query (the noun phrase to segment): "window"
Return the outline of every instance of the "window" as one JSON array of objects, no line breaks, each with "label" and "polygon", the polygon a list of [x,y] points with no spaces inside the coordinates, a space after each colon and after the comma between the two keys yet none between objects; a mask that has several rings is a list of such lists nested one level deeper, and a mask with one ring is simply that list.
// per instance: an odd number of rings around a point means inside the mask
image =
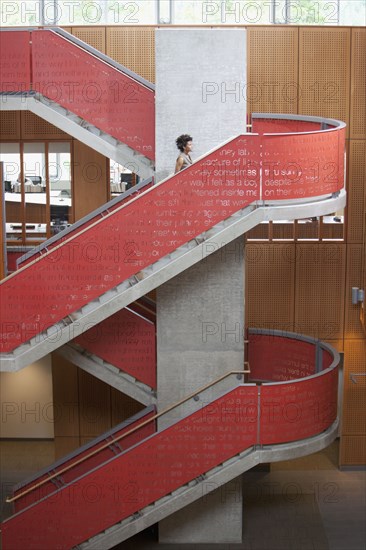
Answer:
[{"label": "window", "polygon": [[63,229],[71,222],[72,193],[71,178],[71,146],[69,142],[23,142],[19,143],[1,143],[0,150],[0,159],[4,164],[5,196],[5,211],[7,242],[19,245],[36,245]]},{"label": "window", "polygon": [[67,25],[149,25],[158,24],[193,25],[242,25],[265,24],[328,25],[362,26],[366,24],[366,0],[215,0],[211,1],[201,0],[35,0],[1,0],[0,5],[1,25],[5,27],[14,26]]},{"label": "window", "polygon": [[137,0],[133,1],[121,0],[0,0],[1,26],[28,26],[51,25],[65,26],[70,25],[138,25],[155,24],[157,20],[157,5],[155,0]]}]

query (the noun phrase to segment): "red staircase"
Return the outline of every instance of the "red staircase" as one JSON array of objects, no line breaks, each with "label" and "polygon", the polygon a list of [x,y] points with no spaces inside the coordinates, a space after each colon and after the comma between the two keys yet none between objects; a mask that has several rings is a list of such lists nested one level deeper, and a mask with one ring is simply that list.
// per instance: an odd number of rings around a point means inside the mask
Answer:
[{"label": "red staircase", "polygon": [[[48,550],[52,548],[68,550],[83,543],[83,548],[108,548],[202,496],[204,490],[212,490],[270,456],[278,460],[294,456],[294,449],[301,448],[299,456],[324,447],[337,435],[338,354],[329,345],[286,332],[282,336],[262,330],[249,330],[249,349],[253,348],[253,377],[263,376],[265,368],[277,377],[281,372],[281,382],[263,383],[259,386],[238,382],[244,373],[231,373],[197,391],[166,411],[189,405],[192,411],[178,421],[154,434],[156,420],[165,413],[153,416],[151,409],[125,426],[118,426],[114,434],[106,434],[71,457],[67,457],[16,489],[11,501],[15,501],[17,513],[2,524],[3,550]],[[296,349],[301,349],[297,357],[305,370],[296,374],[290,363]],[[233,388],[223,393],[219,383],[230,376]],[[207,404],[206,390],[218,395]],[[275,358],[269,365],[267,358],[270,348]]]},{"label": "red staircase", "polygon": [[[202,243],[214,231],[231,224],[247,214],[246,208],[266,207],[267,201],[271,204],[296,199],[307,199],[309,203],[315,198],[325,198],[325,210],[335,208],[333,204],[327,206],[326,201],[331,195],[339,194],[344,184],[344,126],[333,121],[333,129],[319,130],[320,123],[311,122],[313,130],[302,134],[250,134],[236,137],[200,159],[187,169],[154,186],[66,239],[59,245],[0,282],[2,311],[0,352],[8,355],[26,342],[32,345],[43,340],[55,349],[81,332],[71,330],[69,325],[74,323],[92,303],[112,300],[122,283],[131,280],[130,285],[137,283],[146,277],[146,268],[166,268],[171,260],[171,254],[185,245]],[[268,121],[260,119],[253,127],[259,130]],[[58,336],[66,326],[69,333],[62,341]],[[140,297],[136,295],[129,303]],[[296,129],[300,122],[295,121]]]},{"label": "red staircase", "polygon": [[1,64],[0,71],[0,93],[2,97],[1,110],[29,110],[108,157],[132,169],[142,177],[149,177],[154,169],[155,145],[155,108],[154,85],[62,29],[45,29],[15,30],[2,29],[0,33]]}]

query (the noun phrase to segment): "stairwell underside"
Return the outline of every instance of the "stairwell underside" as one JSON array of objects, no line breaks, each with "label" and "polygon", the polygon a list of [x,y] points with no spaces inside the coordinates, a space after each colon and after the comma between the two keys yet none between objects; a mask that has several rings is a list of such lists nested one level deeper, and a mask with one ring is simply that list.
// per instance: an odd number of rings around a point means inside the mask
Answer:
[{"label": "stairwell underside", "polygon": [[101,131],[78,116],[38,93],[31,92],[29,93],[4,93],[0,94],[0,111],[29,110],[41,118],[98,152],[124,166],[128,165],[137,174],[143,179],[151,177],[154,173],[154,163],[149,159],[113,137]]},{"label": "stairwell underside", "polygon": [[295,201],[291,204],[256,203],[235,213],[231,216],[143,270],[137,274],[124,281],[95,300],[25,343],[21,345],[9,354],[2,354],[0,358],[0,371],[17,371],[35,361],[54,351],[83,333],[84,327],[90,328],[148,293],[177,275],[247,232],[263,221],[290,220],[324,215],[342,209],[346,202],[346,192],[341,190],[340,195],[318,198],[310,202]]},{"label": "stairwell underside", "polygon": [[330,445],[338,435],[339,418],[324,432],[316,436],[303,440],[291,443],[260,447],[253,447],[239,454],[170,494],[141,510],[133,516],[126,519],[78,546],[78,550],[93,550],[108,549],[131,537],[218,488],[260,463],[266,463],[299,458],[319,451]]},{"label": "stairwell underside", "polygon": [[107,384],[122,392],[145,406],[156,404],[156,393],[152,388],[141,382],[127,373],[119,369],[113,365],[103,360],[103,359],[73,343],[69,343],[58,350],[58,353],[63,357],[95,377],[101,380]]}]

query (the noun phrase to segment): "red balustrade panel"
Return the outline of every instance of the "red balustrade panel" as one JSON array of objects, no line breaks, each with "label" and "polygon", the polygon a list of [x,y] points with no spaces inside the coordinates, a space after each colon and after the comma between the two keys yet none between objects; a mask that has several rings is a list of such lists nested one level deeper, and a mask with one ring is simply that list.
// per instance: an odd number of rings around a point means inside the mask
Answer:
[{"label": "red balustrade panel", "polygon": [[343,171],[340,165],[340,148],[344,152],[344,143],[342,147],[341,137],[338,130],[308,134],[276,136],[266,135],[262,136],[263,144],[263,165],[262,196],[264,200],[278,200],[299,199],[333,193],[343,188],[344,179],[340,175]]},{"label": "red balustrade panel", "polygon": [[249,380],[268,381],[278,382],[297,379],[306,377],[315,374],[315,366],[316,348],[314,344],[300,340],[279,336],[259,334],[252,334],[249,336],[248,357],[251,372]]},{"label": "red balustrade panel", "polygon": [[31,88],[31,68],[30,31],[0,32],[0,92],[12,92],[29,91]]},{"label": "red balustrade panel", "polygon": [[156,389],[156,346],[155,325],[129,309],[125,308],[85,332],[74,340],[74,342],[125,372],[151,387]]},{"label": "red balustrade panel", "polygon": [[306,379],[293,382],[271,385],[262,385],[260,401],[260,444],[267,445],[289,442],[304,439],[318,434],[330,427],[336,419],[337,415],[338,369],[333,370],[311,379]]},{"label": "red balustrade panel", "polygon": [[[155,186],[102,219],[87,230],[64,242],[36,261],[0,283],[0,296],[2,307],[2,318],[0,340],[0,352],[8,352],[28,340],[138,272],[251,203],[259,199],[259,147],[258,136],[239,136],[188,168],[170,178],[160,185]],[[55,333],[48,338],[56,342],[60,335]]]},{"label": "red balustrade panel", "polygon": [[321,124],[317,122],[295,120],[277,119],[265,119],[257,118],[253,117],[252,122],[252,132],[261,134],[268,133],[290,133],[309,132],[313,132],[317,131],[321,129]]},{"label": "red balustrade panel", "polygon": [[331,352],[326,349],[323,348],[322,351],[322,361],[321,370],[325,370],[330,367],[334,359],[334,358]]},{"label": "red balustrade panel", "polygon": [[[150,422],[136,431],[130,434],[113,444],[113,441],[123,434],[126,434],[139,425],[149,420],[155,415],[155,411],[150,411],[141,418],[132,422],[128,425],[116,431],[105,439],[89,445],[77,455],[49,467],[49,473],[42,475],[38,478],[34,479],[29,483],[24,484],[21,488],[14,492],[14,496],[18,495],[39,484],[44,480],[57,473],[60,472],[57,477],[38,487],[16,500],[14,504],[15,510],[17,512],[55,492],[59,486],[68,484],[95,468],[103,464],[110,459],[121,453],[154,433],[156,428],[154,421]],[[103,449],[107,441],[110,445]],[[89,455],[93,455],[82,461],[81,460]],[[72,467],[66,471],[61,471],[69,467]],[[92,454],[99,449],[101,449],[98,453]]]},{"label": "red balustrade panel", "polygon": [[32,32],[32,52],[33,88],[44,96],[56,102],[152,160],[155,154],[155,105],[154,92],[66,39],[50,31],[42,30]]},{"label": "red balustrade panel", "polygon": [[24,548],[30,550],[69,549],[136,512],[255,444],[257,429],[257,387],[241,386],[170,427],[156,434],[66,487],[5,521],[2,526],[3,548],[9,550]]},{"label": "red balustrade panel", "polygon": [[338,180],[340,185],[338,189],[342,189],[345,184],[345,153],[346,131],[346,127],[337,130],[338,142],[338,171],[339,169],[338,176]]},{"label": "red balustrade panel", "polygon": [[[60,238],[50,244],[47,240],[42,244],[41,248],[38,253],[41,254],[53,249],[58,246],[64,241],[68,240],[72,236],[88,228],[94,223],[101,217],[116,210],[123,204],[125,204],[143,192],[150,188],[153,184],[148,184],[140,190],[139,190],[120,201],[116,204],[109,206],[107,202],[105,205],[105,209],[101,214],[98,210],[91,219],[88,215],[88,220],[81,224],[82,220],[83,219],[79,220],[80,224],[74,229],[70,226],[70,231],[64,236],[60,236]],[[18,268],[32,262],[37,257],[37,253],[36,253],[18,264]],[[22,254],[18,254],[21,256]]]}]

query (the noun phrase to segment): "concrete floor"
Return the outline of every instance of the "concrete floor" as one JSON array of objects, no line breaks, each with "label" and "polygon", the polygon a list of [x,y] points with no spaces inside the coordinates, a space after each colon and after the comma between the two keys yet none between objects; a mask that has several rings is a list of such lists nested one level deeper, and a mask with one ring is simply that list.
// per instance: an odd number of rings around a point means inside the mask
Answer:
[{"label": "concrete floor", "polygon": [[[338,458],[338,443],[334,442],[328,449],[310,456],[286,462],[272,463],[270,468],[263,467],[249,471],[242,476],[244,500],[243,506],[244,528],[244,542],[240,544],[195,545],[189,544],[169,545],[156,543],[156,529],[150,529],[115,547],[115,550],[226,550],[366,550],[366,471],[339,471],[337,466]],[[0,441],[1,493],[1,515],[4,520],[10,513],[10,508],[3,502],[11,486],[54,461],[54,446],[52,441],[8,441]]]}]

